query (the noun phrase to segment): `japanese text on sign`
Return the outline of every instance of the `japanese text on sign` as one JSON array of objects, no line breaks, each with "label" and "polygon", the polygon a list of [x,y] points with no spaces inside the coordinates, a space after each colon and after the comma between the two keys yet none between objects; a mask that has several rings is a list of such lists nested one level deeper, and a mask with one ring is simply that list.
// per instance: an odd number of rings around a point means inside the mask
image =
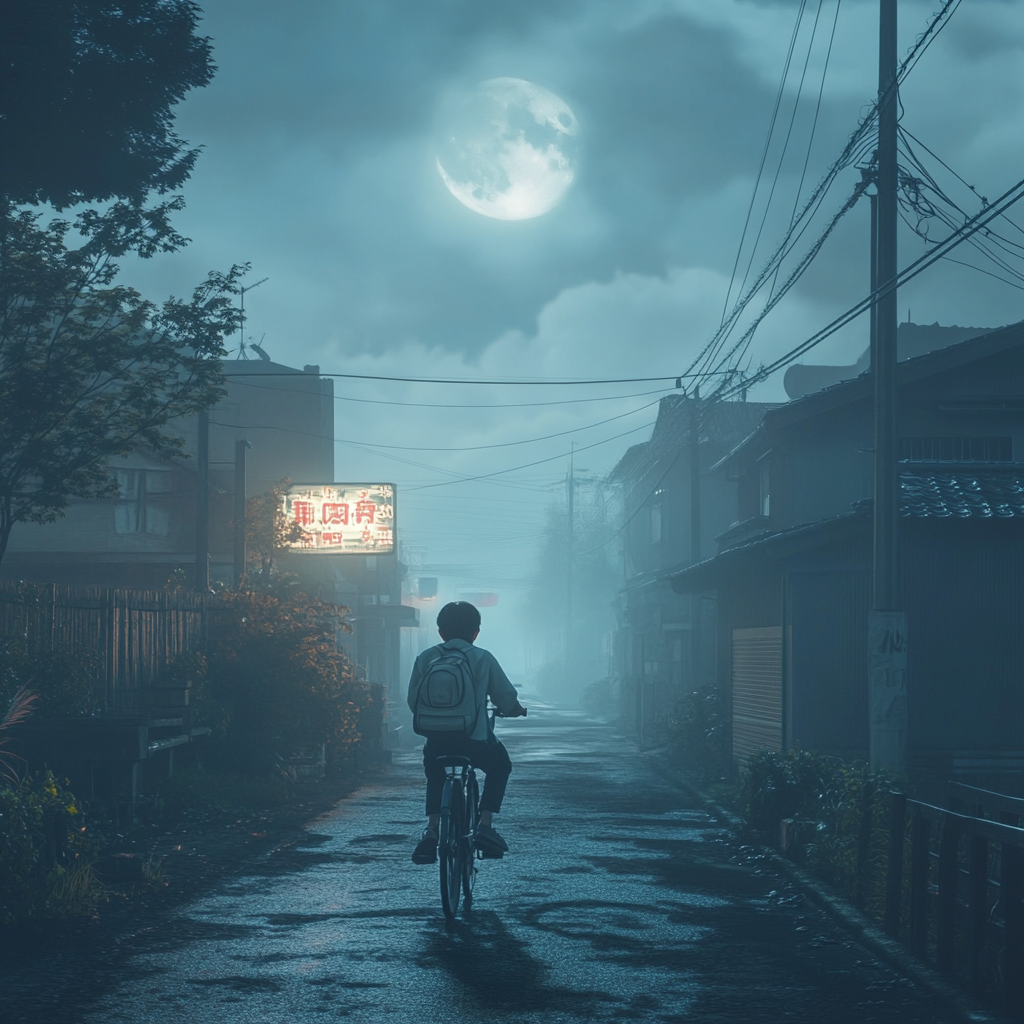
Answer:
[{"label": "japanese text on sign", "polygon": [[287,525],[301,530],[299,538],[286,543],[287,550],[323,553],[388,554],[395,550],[395,487],[390,484],[351,484],[335,483],[320,485],[291,485],[283,497],[283,512]]}]

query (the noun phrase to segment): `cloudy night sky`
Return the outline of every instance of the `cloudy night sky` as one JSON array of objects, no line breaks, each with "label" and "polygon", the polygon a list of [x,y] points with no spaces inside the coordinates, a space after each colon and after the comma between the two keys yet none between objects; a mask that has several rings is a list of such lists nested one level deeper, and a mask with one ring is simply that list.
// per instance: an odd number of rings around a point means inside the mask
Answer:
[{"label": "cloudy night sky", "polygon": [[[279,362],[336,373],[497,379],[666,377],[681,373],[719,325],[794,30],[791,62],[732,289],[734,300],[748,264],[755,273],[782,238],[798,199],[807,197],[869,108],[877,88],[877,0],[764,0],[518,0],[503,4],[450,0],[207,0],[201,31],[213,37],[217,76],[178,107],[178,132],[203,150],[176,225],[193,241],[183,253],[125,266],[125,277],[154,299],[187,291],[211,268],[251,261],[250,283],[270,278],[246,296],[247,334]],[[576,466],[601,475],[648,432],[663,385],[434,385],[337,379],[336,473],[339,480],[389,479],[400,487],[400,538],[431,565],[451,566],[450,586],[498,591],[495,632],[510,631],[549,502],[562,500],[570,446],[583,449]],[[901,89],[903,126],[990,200],[1015,183],[1024,167],[1024,4],[971,0],[960,5]],[[553,210],[531,219],[502,221],[460,204],[437,172],[452,103],[494,78],[523,79],[557,95],[575,116],[574,180]],[[758,329],[743,365],[754,370],[829,322],[868,292],[868,206],[864,200],[838,226],[807,275]],[[963,246],[952,257],[982,269],[941,262],[899,293],[900,316],[920,322],[992,327],[1022,318],[1021,261],[1004,253],[1010,272]],[[806,356],[808,362],[853,362],[868,342],[864,317]],[[802,252],[861,177],[854,166],[842,171],[796,250]],[[905,54],[940,3],[900,3],[900,54]],[[980,200],[923,151],[919,152],[944,189],[970,215]],[[922,254],[925,243],[908,229],[901,235],[900,266]],[[751,393],[760,400],[784,399],[780,373]],[[934,240],[947,232],[937,219],[928,227]],[[464,479],[503,471],[486,482]]]}]

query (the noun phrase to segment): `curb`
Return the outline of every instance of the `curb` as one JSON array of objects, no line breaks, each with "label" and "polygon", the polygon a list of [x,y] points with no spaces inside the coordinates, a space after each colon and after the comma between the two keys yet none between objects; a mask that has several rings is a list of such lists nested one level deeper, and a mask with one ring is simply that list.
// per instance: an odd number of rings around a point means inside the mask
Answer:
[{"label": "curb", "polygon": [[[910,955],[906,949],[883,932],[859,911],[827,888],[818,880],[771,849],[762,847],[774,866],[802,888],[828,913],[860,942],[892,969],[944,1001],[957,1012],[966,1024],[1006,1024],[1007,1018],[981,1005],[960,989],[947,982],[926,965]],[[736,830],[746,827],[743,819],[720,806],[690,783],[676,776],[675,783],[714,816]]]}]

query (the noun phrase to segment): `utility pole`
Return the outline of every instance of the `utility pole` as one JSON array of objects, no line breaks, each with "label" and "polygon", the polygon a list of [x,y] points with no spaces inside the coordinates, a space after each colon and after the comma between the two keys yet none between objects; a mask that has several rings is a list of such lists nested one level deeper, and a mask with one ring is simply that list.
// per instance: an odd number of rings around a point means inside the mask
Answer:
[{"label": "utility pole", "polygon": [[236,589],[240,589],[246,569],[246,451],[251,449],[252,445],[247,440],[237,439],[235,445],[235,482],[234,505],[234,580]]},{"label": "utility pole", "polygon": [[897,403],[897,232],[897,0],[880,0],[879,69],[879,122],[877,196],[877,284],[882,293],[876,299],[876,349],[873,363],[875,411],[873,534],[873,598],[868,633],[869,705],[869,750],[871,767],[904,773],[906,769],[907,715],[907,648],[905,612],[901,608],[899,550],[898,546],[899,494],[896,423]]},{"label": "utility pole", "polygon": [[[870,291],[873,296],[878,287],[878,199],[877,192],[869,195],[870,207]],[[877,357],[877,315],[878,311],[877,302],[872,302],[870,310],[869,341],[869,371],[873,372]]]},{"label": "utility pole", "polygon": [[210,590],[209,549],[209,484],[208,475],[209,453],[209,411],[205,409],[199,413],[197,427],[197,480],[196,503],[196,541],[194,583],[194,588],[197,593],[207,594]]},{"label": "utility pole", "polygon": [[[701,515],[700,436],[702,409],[699,394],[699,385],[695,385],[688,399],[689,411],[689,496],[690,518],[690,563],[695,564],[701,560]],[[690,597],[689,653],[690,689],[696,688],[698,682],[699,669],[700,595],[694,592]]]},{"label": "utility pole", "polygon": [[695,386],[689,398],[689,493],[690,515],[690,562],[695,563],[701,561],[701,494],[699,438],[702,412],[698,386]]},{"label": "utility pole", "polygon": [[570,467],[567,482],[567,576],[565,639],[565,682],[568,682],[573,666],[573,606],[574,570],[575,501],[574,460],[574,442],[571,442]]}]

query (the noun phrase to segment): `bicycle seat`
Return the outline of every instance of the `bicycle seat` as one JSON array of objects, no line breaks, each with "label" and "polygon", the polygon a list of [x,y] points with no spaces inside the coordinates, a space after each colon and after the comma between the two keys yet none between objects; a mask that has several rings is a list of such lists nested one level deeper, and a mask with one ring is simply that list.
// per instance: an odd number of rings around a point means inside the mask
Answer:
[{"label": "bicycle seat", "polygon": [[436,761],[446,767],[471,767],[471,762],[469,758],[463,756],[445,755],[436,758]]}]

